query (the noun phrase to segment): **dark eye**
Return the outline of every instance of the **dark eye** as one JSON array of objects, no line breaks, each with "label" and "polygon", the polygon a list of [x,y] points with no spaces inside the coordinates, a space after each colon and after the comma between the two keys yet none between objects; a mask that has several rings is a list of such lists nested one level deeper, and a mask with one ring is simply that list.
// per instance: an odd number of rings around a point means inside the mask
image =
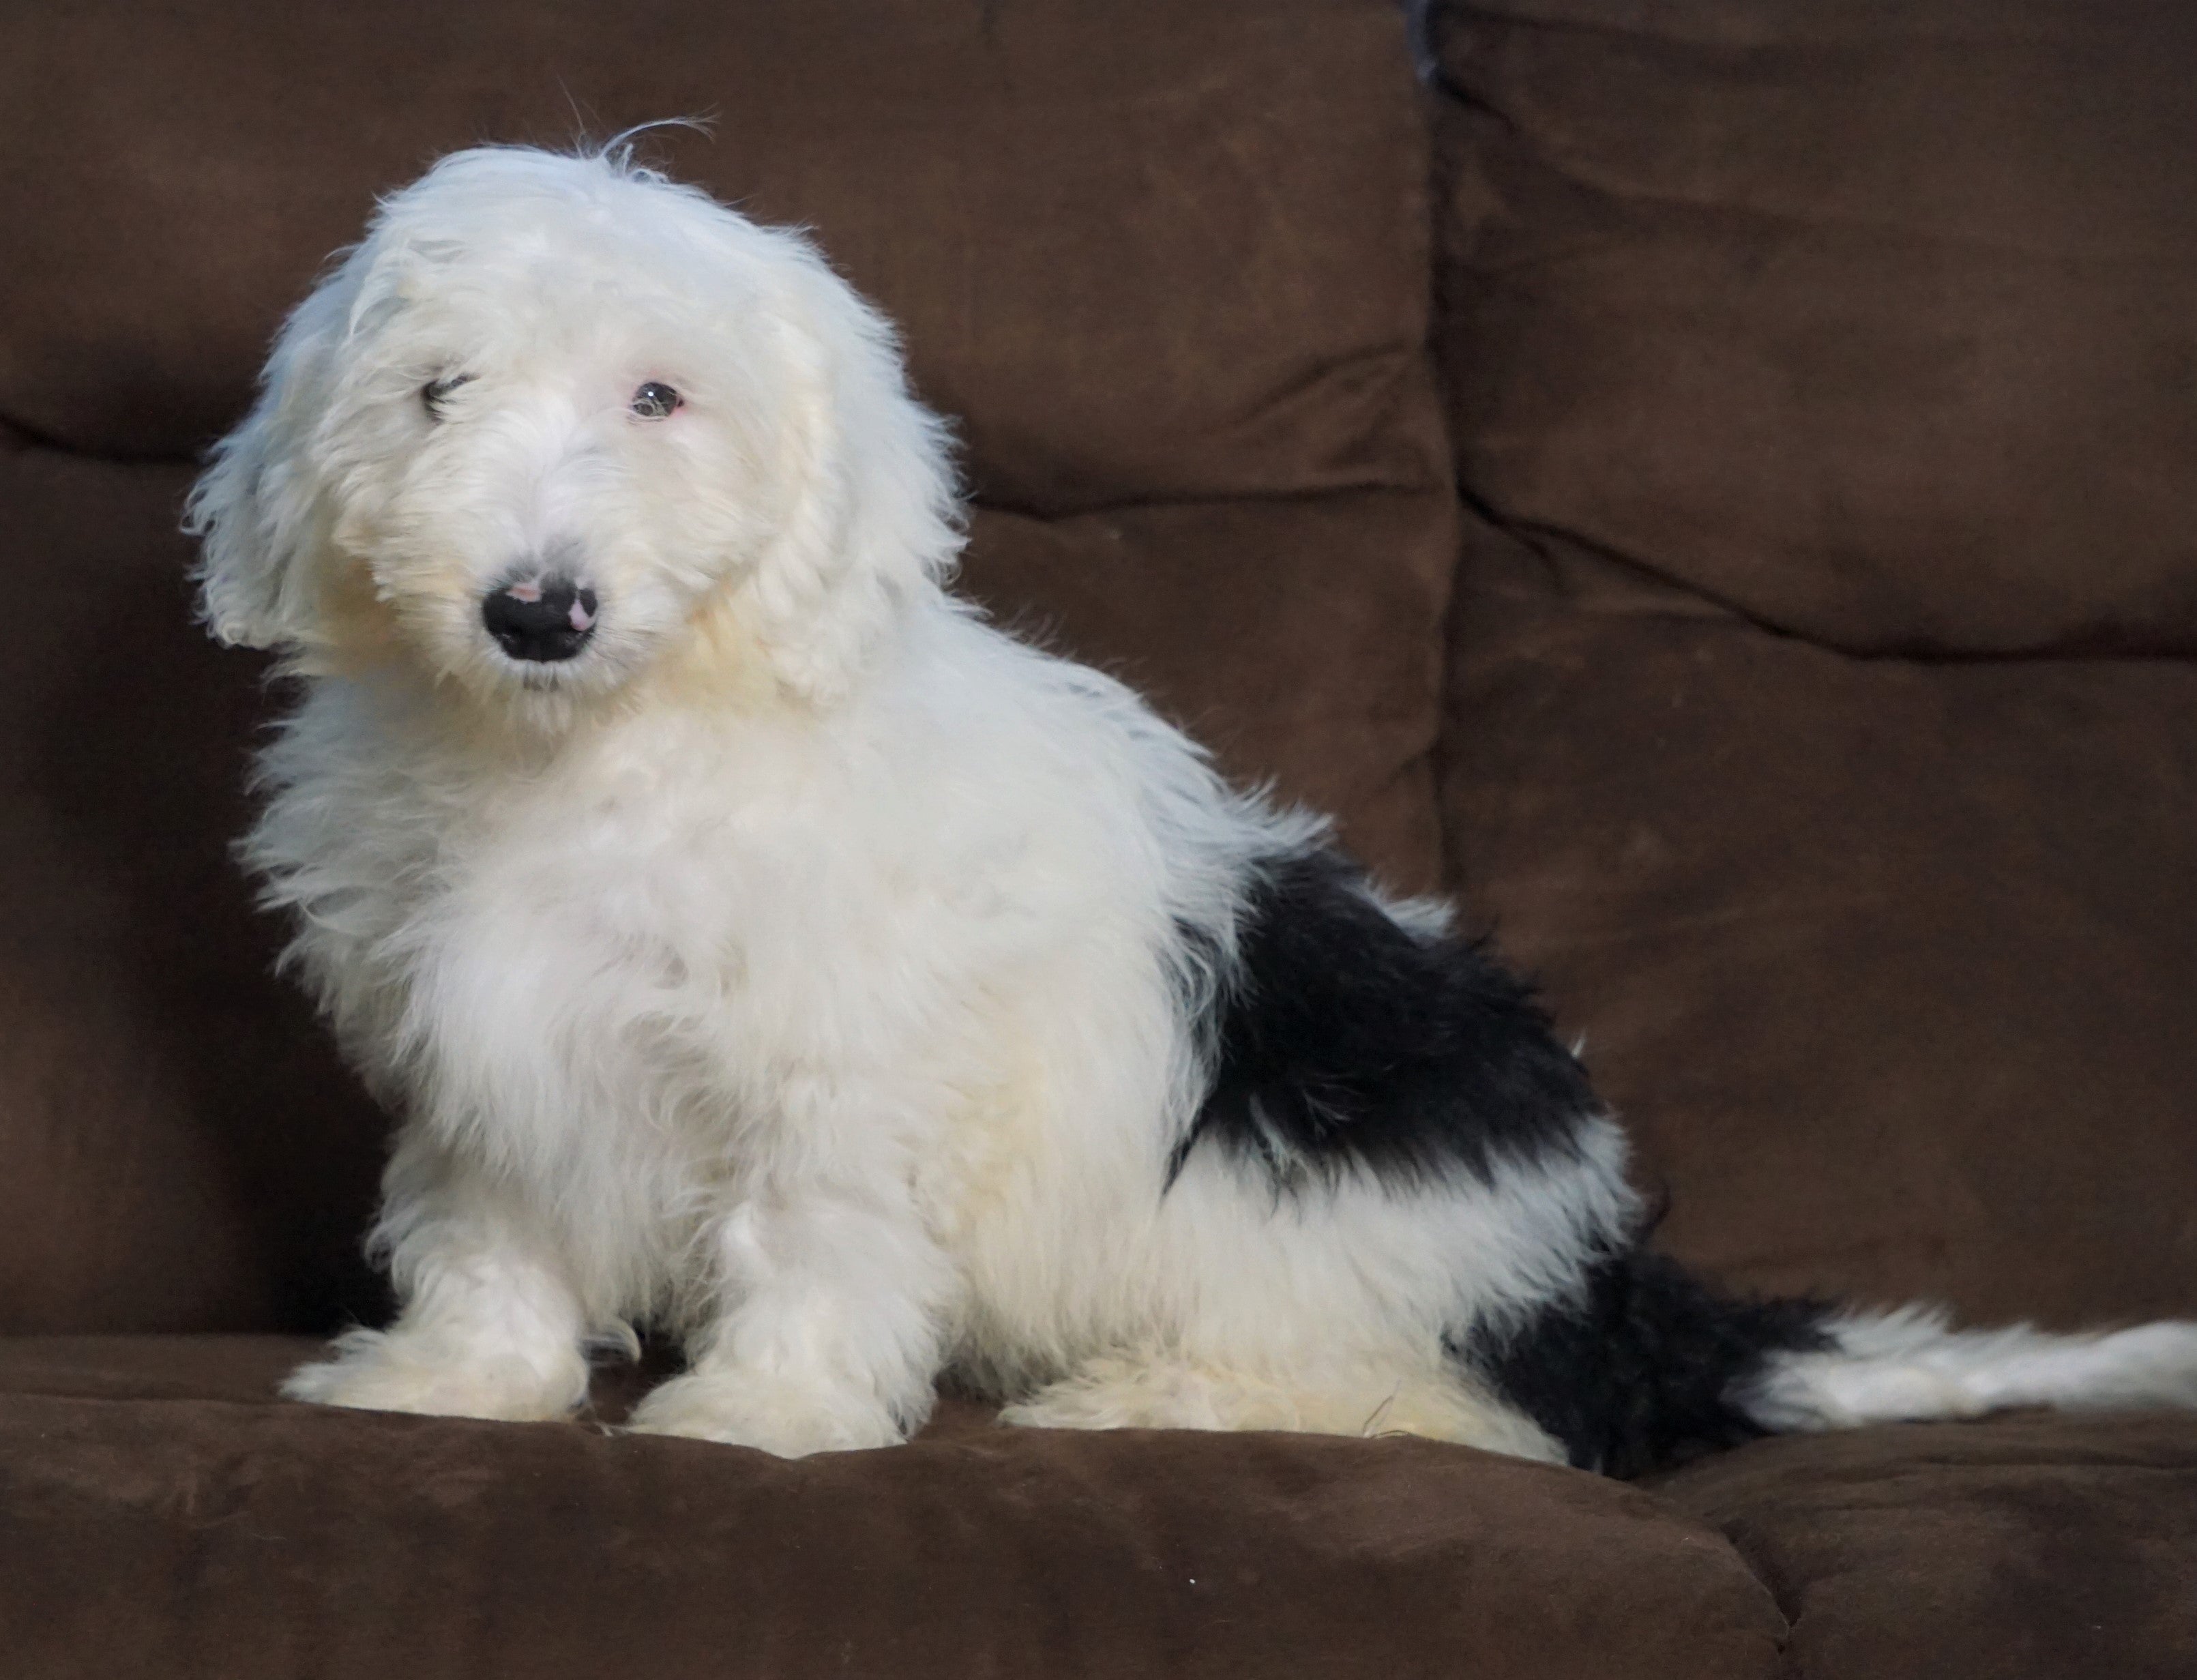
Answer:
[{"label": "dark eye", "polygon": [[638,417],[652,420],[661,420],[669,416],[681,405],[682,399],[676,390],[664,384],[652,381],[642,385],[635,392],[629,405],[630,411]]},{"label": "dark eye", "polygon": [[438,420],[443,417],[443,404],[451,392],[471,381],[474,376],[461,374],[437,379],[429,382],[421,388],[420,396],[423,404],[431,418]]}]

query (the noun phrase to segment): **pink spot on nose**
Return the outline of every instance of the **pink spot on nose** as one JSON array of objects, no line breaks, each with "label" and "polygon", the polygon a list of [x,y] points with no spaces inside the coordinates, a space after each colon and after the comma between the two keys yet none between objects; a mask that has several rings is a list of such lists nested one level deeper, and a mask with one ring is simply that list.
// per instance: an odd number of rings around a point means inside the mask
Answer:
[{"label": "pink spot on nose", "polygon": [[584,633],[590,629],[594,621],[594,617],[580,601],[576,599],[570,610],[568,618],[572,629],[577,632]]},{"label": "pink spot on nose", "polygon": [[530,604],[540,601],[543,592],[538,582],[517,583],[508,586],[505,593],[519,602]]}]

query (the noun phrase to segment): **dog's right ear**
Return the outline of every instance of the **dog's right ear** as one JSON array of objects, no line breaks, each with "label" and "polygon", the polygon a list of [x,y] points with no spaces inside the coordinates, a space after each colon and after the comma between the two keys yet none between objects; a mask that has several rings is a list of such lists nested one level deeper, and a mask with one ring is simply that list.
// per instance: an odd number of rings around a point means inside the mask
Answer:
[{"label": "dog's right ear", "polygon": [[308,446],[315,417],[321,414],[338,346],[347,330],[352,264],[346,263],[294,311],[279,334],[261,379],[258,397],[245,420],[212,449],[209,463],[186,501],[183,529],[203,542],[201,558],[194,575],[200,586],[201,616],[217,640],[258,648],[294,648],[310,639],[330,517]]}]

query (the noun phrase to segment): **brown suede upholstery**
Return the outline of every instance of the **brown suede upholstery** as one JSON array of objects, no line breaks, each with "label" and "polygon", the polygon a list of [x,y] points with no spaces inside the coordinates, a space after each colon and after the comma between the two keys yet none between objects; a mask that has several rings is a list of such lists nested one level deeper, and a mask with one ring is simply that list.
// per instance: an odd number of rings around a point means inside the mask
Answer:
[{"label": "brown suede upholstery", "polygon": [[1471,111],[1454,197],[1464,273],[1452,287],[1459,470],[1506,523],[1670,578],[1766,626],[1858,652],[2197,652],[2197,488],[2190,317],[2197,258],[2188,82],[2197,55],[2197,10],[2142,0],[1678,0],[1647,8],[1597,0],[1508,0],[1446,9],[1444,61]]},{"label": "brown suede upholstery", "polygon": [[270,971],[279,932],[255,916],[228,847],[246,819],[241,753],[264,705],[255,660],[222,654],[192,621],[177,513],[188,466],[114,461],[0,442],[0,507],[6,509],[5,582],[11,611],[39,628],[0,661],[0,828],[9,866],[0,908],[0,1319],[9,1330],[293,1328],[374,1304],[357,1254],[379,1167],[384,1121],[340,1068],[309,1005]]},{"label": "brown suede upholstery", "polygon": [[1614,1675],[1663,1680],[1768,1680],[1784,1627],[1769,1594],[1720,1538],[1620,1484],[1417,1440],[1011,1431],[952,1407],[911,1447],[785,1463],[751,1451],[557,1425],[494,1425],[294,1407],[265,1399],[266,1384],[310,1344],[277,1338],[0,1341],[0,1521],[34,1540],[0,1570],[0,1627],[16,1629],[14,1675],[419,1676],[594,1676],[637,1667],[669,1680],[736,1675],[1342,1677],[1463,1671],[1498,1680]]},{"label": "brown suede upholstery", "polygon": [[0,671],[0,1680],[315,1675],[1507,1676],[1599,1680],[2038,1680],[2197,1673],[2197,1422],[2036,1416],[1760,1443],[1637,1488],[1418,1441],[1011,1432],[952,1402],[909,1447],[803,1460],[608,1433],[646,1373],[604,1371],[586,1422],[512,1427],[302,1408],[271,1393],[318,1333],[382,1306],[357,1255],[385,1127],[270,965],[279,941],[229,861],[262,670],[192,624],[176,512],[196,453],[239,413],[274,325],[383,190],[458,144],[569,139],[681,113],[716,122],[646,142],[668,168],[774,219],[801,220],[904,327],[919,386],[959,427],[976,510],[963,585],[1003,618],[1139,682],[1243,773],[1325,808],[1395,885],[1454,887],[1540,976],[1672,1201],[1668,1245],[1730,1279],[2075,1323],[2197,1309],[2197,12],[2152,0],[1522,0],[1435,9],[1446,97],[1422,97],[1389,0],[884,0],[868,5],[188,2],[0,12],[0,576],[13,635]]},{"label": "brown suede upholstery", "polygon": [[1459,869],[1512,955],[1547,982],[1561,1020],[1585,1034],[1587,1063],[1643,1150],[1643,1181],[1671,1195],[1666,1245],[1729,1279],[1778,1291],[1828,1291],[1875,1302],[1934,1297],[1984,1321],[2036,1316],[2061,1325],[2197,1309],[2197,663],[2159,659],[1930,663],[1855,658],[1776,635],[1635,573],[1592,560],[1548,569],[1482,530],[1459,604],[1446,791]]},{"label": "brown suede upholstery", "polygon": [[11,603],[43,625],[37,652],[0,674],[0,792],[20,849],[0,929],[0,984],[24,1019],[0,1055],[0,1144],[21,1167],[0,1180],[0,1329],[312,1328],[375,1299],[348,1260],[370,1196],[378,1129],[294,1003],[265,977],[277,930],[252,919],[222,849],[240,828],[252,662],[200,646],[179,582],[188,552],[172,530],[189,458],[237,414],[280,316],[387,189],[442,151],[488,136],[557,142],[679,113],[715,113],[716,138],[672,130],[649,139],[667,166],[768,218],[811,224],[838,264],[902,322],[922,391],[958,421],[978,501],[968,587],[1005,617],[1147,686],[1244,774],[1339,815],[1350,841],[1399,882],[1435,886],[1441,854],[1430,773],[1455,524],[1438,402],[1426,356],[1426,135],[1398,20],[1377,4],[1159,4],[1035,17],[911,3],[864,9],[373,6],[295,11],[212,1],[176,10],[88,7],[0,16],[0,223],[43,260],[0,265],[0,459],[11,510]]},{"label": "brown suede upholstery", "polygon": [[1672,1199],[1670,1246],[1735,1281],[1896,1300],[1921,1293],[1981,1315],[2067,1323],[2197,1308],[2197,154],[2188,142],[2197,12],[2116,0],[1938,0],[1896,5],[1689,0],[1653,9],[1522,0],[1448,9],[1439,38],[1458,98],[1442,112],[1443,351],[1469,527],[1454,620],[1444,796],[1452,871],[1512,955],[1540,976]]},{"label": "brown suede upholstery", "polygon": [[1792,1625],[1782,1672],[1792,1680],[1984,1680],[1984,1677],[2113,1677],[2113,1680],[2183,1680],[2197,1670],[2197,1437],[2184,1417],[2149,1415],[2074,1419],[2026,1415],[1978,1425],[1914,1425],[1762,1443],[1667,1479],[1655,1490],[1675,1506],[1723,1530],[1776,1596]]}]

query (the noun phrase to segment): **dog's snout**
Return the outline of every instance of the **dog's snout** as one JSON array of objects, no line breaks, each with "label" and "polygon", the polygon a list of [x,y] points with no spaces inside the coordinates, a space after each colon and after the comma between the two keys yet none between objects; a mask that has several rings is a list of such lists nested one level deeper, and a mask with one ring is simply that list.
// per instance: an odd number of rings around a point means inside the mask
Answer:
[{"label": "dog's snout", "polygon": [[566,660],[579,653],[594,633],[597,616],[597,600],[594,592],[565,577],[552,576],[505,583],[488,592],[482,608],[484,625],[506,654],[515,659],[543,663]]}]

